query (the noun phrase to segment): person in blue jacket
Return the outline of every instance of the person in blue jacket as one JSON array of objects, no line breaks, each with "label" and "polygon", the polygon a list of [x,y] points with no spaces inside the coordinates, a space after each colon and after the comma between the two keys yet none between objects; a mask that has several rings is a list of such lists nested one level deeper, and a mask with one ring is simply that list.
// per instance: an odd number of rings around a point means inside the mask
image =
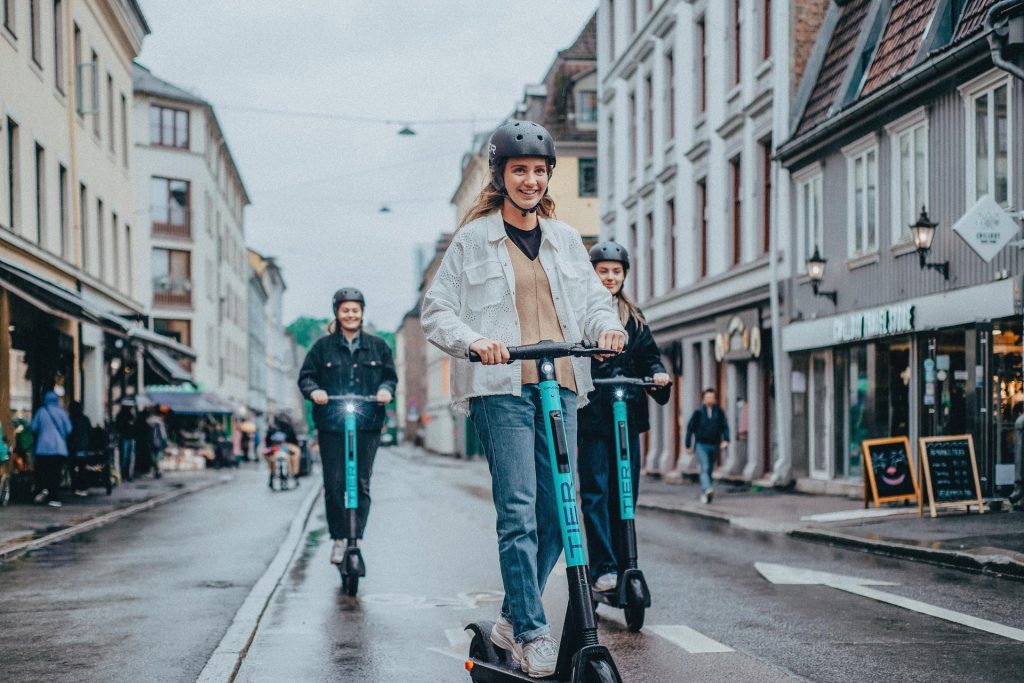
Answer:
[{"label": "person in blue jacket", "polygon": [[30,428],[34,436],[34,466],[37,494],[34,500],[38,503],[46,503],[54,507],[60,507],[59,490],[64,467],[68,457],[67,438],[73,428],[68,414],[62,406],[60,398],[55,391],[48,391],[44,397],[44,403],[35,413]]}]

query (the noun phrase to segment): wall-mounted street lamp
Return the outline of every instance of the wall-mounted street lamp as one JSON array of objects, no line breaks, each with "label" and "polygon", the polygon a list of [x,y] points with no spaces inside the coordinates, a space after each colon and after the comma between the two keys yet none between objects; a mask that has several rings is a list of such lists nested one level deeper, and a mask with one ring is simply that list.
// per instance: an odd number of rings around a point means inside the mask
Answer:
[{"label": "wall-mounted street lamp", "polygon": [[949,280],[949,261],[931,263],[927,262],[927,255],[931,248],[938,223],[930,220],[925,207],[922,207],[921,214],[915,223],[910,226],[914,243],[917,249],[921,269],[927,268],[936,270],[943,274],[945,280]]},{"label": "wall-mounted street lamp", "polygon": [[398,136],[415,136],[416,134],[415,130],[411,128],[410,124],[405,124],[398,132]]},{"label": "wall-mounted street lamp", "polygon": [[828,298],[832,301],[833,305],[837,305],[837,295],[836,291],[823,291],[818,288],[823,279],[827,260],[821,257],[817,246],[815,246],[814,254],[807,260],[807,271],[812,287],[814,295]]}]

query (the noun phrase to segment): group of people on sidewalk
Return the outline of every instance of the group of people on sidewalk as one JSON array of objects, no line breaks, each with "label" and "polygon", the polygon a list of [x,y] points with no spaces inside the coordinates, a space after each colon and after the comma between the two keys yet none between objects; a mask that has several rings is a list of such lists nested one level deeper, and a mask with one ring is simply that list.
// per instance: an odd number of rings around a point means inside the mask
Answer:
[{"label": "group of people on sidewalk", "polygon": [[[46,392],[41,406],[35,411],[30,422],[23,420],[15,421],[13,433],[14,451],[20,459],[20,468],[34,474],[34,502],[61,508],[61,491],[66,471],[70,476],[73,494],[81,497],[88,496],[88,481],[85,470],[92,456],[114,446],[106,429],[99,424],[93,425],[79,401],[72,401],[67,410],[63,407],[62,387]],[[142,470],[152,470],[154,478],[160,478],[159,462],[168,443],[166,428],[161,414],[157,410],[145,409],[136,413],[134,406],[126,402],[121,407],[112,425],[116,443],[117,455],[114,470],[119,473],[121,481],[130,481]]]}]

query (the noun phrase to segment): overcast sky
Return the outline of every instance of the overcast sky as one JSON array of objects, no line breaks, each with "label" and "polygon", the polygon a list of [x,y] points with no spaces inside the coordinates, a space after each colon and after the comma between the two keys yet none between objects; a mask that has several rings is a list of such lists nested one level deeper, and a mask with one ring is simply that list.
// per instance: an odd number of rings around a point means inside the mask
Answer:
[{"label": "overcast sky", "polygon": [[[540,81],[558,50],[570,45],[597,6],[597,0],[298,0],[286,3],[258,0],[140,0],[153,33],[146,38],[139,61],[161,78],[212,101],[253,203],[246,211],[247,243],[257,251],[280,259],[286,280],[285,321],[301,315],[328,316],[332,292],[341,285],[362,288],[368,299],[367,318],[382,329],[394,329],[415,301],[415,249],[454,227],[454,211],[449,201],[458,183],[461,157],[469,149],[474,123],[417,124],[415,138],[396,135],[401,126],[244,111],[243,107],[324,113],[381,120],[479,119],[476,130],[492,128],[521,98],[524,84]],[[382,204],[393,209],[380,214]]]}]

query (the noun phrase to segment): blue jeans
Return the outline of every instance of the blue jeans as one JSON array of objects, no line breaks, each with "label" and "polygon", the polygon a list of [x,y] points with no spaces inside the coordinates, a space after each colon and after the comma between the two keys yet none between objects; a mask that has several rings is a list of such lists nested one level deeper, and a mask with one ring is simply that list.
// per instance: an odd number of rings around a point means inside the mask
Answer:
[{"label": "blue jeans", "polygon": [[[581,503],[586,531],[591,579],[595,580],[603,574],[617,572],[619,567],[618,554],[623,546],[620,518],[618,481],[617,476],[617,456],[614,436],[591,437],[581,433],[579,440],[578,469],[579,474]],[[640,442],[638,434],[630,434],[629,441],[631,481],[635,505],[638,492],[640,465]]]},{"label": "blue jeans", "polygon": [[[496,525],[502,578],[505,594],[500,615],[511,621],[517,642],[526,642],[550,632],[541,600],[547,579],[563,550],[552,472],[538,385],[527,385],[522,387],[522,396],[498,395],[472,398],[470,405],[472,419],[482,442],[492,478],[492,494],[497,516]],[[560,392],[567,444],[576,444],[576,395],[563,388]]]},{"label": "blue jeans", "polygon": [[134,475],[135,455],[135,440],[131,438],[120,438],[120,468],[122,481],[131,481]]},{"label": "blue jeans", "polygon": [[719,450],[718,445],[697,442],[695,448],[700,468],[700,484],[702,493],[706,493],[713,486],[712,475],[713,469],[717,461]]}]

